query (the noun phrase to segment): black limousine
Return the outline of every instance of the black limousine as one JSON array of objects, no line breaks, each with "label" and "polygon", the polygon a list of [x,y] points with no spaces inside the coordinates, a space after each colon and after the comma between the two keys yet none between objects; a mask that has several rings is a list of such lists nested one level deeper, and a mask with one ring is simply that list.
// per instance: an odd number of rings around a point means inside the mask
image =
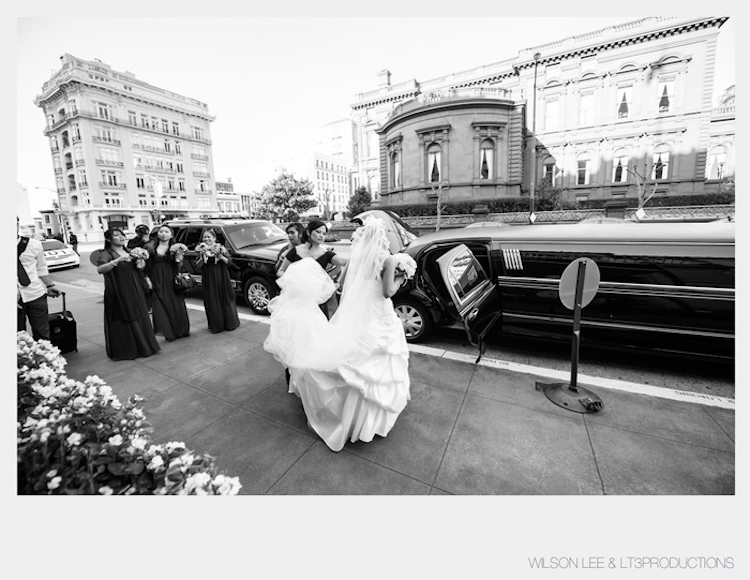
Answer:
[{"label": "black limousine", "polygon": [[422,341],[436,325],[463,325],[472,343],[480,345],[489,332],[570,340],[573,314],[559,300],[559,281],[567,265],[583,256],[596,262],[600,273],[599,291],[583,311],[581,323],[582,344],[728,360],[734,359],[735,309],[735,223],[559,224],[517,226],[501,228],[457,228],[424,235],[411,242],[405,250],[419,265],[415,276],[393,298],[395,308],[402,320],[409,342]]}]

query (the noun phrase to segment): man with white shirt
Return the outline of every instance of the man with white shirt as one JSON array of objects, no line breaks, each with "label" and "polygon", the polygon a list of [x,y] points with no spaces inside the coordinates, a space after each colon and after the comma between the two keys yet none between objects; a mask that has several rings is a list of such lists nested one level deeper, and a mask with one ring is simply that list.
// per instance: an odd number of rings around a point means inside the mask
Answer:
[{"label": "man with white shirt", "polygon": [[45,339],[50,340],[47,296],[57,297],[61,294],[54,286],[54,282],[50,279],[42,245],[40,241],[20,235],[20,222],[17,217],[17,239],[18,261],[17,286],[17,331],[26,330],[26,319],[28,318],[34,340]]}]

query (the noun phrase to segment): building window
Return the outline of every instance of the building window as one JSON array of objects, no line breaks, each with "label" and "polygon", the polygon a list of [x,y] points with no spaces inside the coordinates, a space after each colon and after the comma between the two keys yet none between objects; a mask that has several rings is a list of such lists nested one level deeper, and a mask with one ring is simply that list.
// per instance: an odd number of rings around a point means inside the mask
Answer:
[{"label": "building window", "polygon": [[389,188],[393,189],[401,187],[401,156],[400,151],[394,151],[390,154],[389,161]]},{"label": "building window", "polygon": [[168,120],[164,119],[162,119],[162,129],[163,133],[169,133],[169,124]]},{"label": "building window", "polygon": [[96,110],[98,118],[106,119],[110,119],[111,115],[110,114],[110,105],[103,103],[96,103]]},{"label": "building window", "polygon": [[558,177],[559,177],[555,161],[550,158],[543,162],[543,166],[542,182],[550,186],[557,186]]},{"label": "building window", "polygon": [[590,160],[587,156],[583,156],[578,158],[577,163],[577,168],[576,185],[585,185],[589,184],[590,176]]},{"label": "building window", "polygon": [[666,80],[659,83],[659,94],[658,109],[659,113],[669,112],[674,110],[674,80]]},{"label": "building window", "polygon": [[546,130],[557,128],[559,120],[559,100],[556,98],[545,101],[545,113],[544,122]]},{"label": "building window", "polygon": [[428,177],[427,181],[433,183],[437,183],[441,181],[441,159],[442,149],[440,145],[436,143],[434,143],[427,148],[427,167]]},{"label": "building window", "polygon": [[479,179],[494,179],[495,177],[494,166],[495,154],[495,143],[490,139],[486,139],[482,141],[480,148],[479,171]]},{"label": "building window", "polygon": [[133,126],[137,126],[137,116],[135,112],[133,111],[128,111],[129,124]]},{"label": "building window", "polygon": [[82,169],[78,171],[78,182],[79,186],[88,186],[86,170]]},{"label": "building window", "polygon": [[655,149],[652,159],[652,166],[651,179],[658,180],[667,179],[669,176],[669,162],[670,152],[668,146],[662,145]]},{"label": "building window", "polygon": [[712,180],[720,180],[726,177],[726,160],[727,156],[725,148],[722,146],[711,148],[707,165],[707,171],[706,178]]},{"label": "building window", "polygon": [[177,154],[181,154],[181,146],[179,141],[174,141],[175,153]]},{"label": "building window", "polygon": [[203,139],[203,132],[202,128],[193,126],[192,128],[192,132],[193,138],[201,140]]},{"label": "building window", "polygon": [[619,87],[617,95],[617,118],[628,118],[632,101],[632,86],[628,86],[626,87]]},{"label": "building window", "polygon": [[615,153],[613,160],[613,164],[612,183],[626,183],[628,180],[628,168],[629,158],[626,152],[623,151],[619,151]]},{"label": "building window", "polygon": [[583,125],[588,125],[593,123],[594,119],[594,92],[589,92],[580,94],[580,100],[579,123]]}]

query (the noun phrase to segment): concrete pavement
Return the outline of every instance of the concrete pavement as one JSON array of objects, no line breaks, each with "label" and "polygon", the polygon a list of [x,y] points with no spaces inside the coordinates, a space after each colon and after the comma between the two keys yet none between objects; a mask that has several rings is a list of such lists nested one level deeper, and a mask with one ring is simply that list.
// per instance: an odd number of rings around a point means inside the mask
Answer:
[{"label": "concrete pavement", "polygon": [[287,392],[282,368],[261,346],[268,332],[267,320],[242,314],[241,326],[233,332],[210,334],[202,308],[190,304],[191,336],[169,343],[157,336],[162,352],[149,358],[115,362],[107,358],[104,347],[102,291],[58,283],[78,323],[78,352],[66,354],[68,376],[79,379],[96,374],[108,383],[122,401],[136,392],[145,398],[141,405],[154,430],[154,442],[183,441],[192,451],[214,455],[220,470],[240,478],[243,494],[298,495],[710,495],[735,494],[735,401],[693,397],[681,393],[657,392],[651,387],[587,382],[579,376],[579,385],[589,388],[604,400],[603,411],[582,415],[557,406],[535,387],[537,382],[557,382],[555,373],[488,360],[476,365],[466,357],[413,346],[410,360],[411,400],[388,437],[368,443],[348,443],[340,453],[334,453],[308,428],[300,400]]}]

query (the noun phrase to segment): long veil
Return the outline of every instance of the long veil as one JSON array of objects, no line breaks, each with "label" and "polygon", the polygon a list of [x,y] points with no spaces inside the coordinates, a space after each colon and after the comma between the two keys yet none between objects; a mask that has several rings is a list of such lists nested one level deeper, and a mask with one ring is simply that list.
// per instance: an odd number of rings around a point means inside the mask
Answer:
[{"label": "long veil", "polygon": [[310,273],[316,268],[323,272],[314,261],[305,259],[293,263],[280,280],[283,290],[281,295],[273,300],[271,306],[271,331],[264,345],[285,366],[310,370],[333,371],[345,364],[350,364],[370,352],[372,336],[366,331],[372,313],[383,300],[380,277],[384,262],[390,253],[386,230],[382,220],[369,216],[352,237],[352,252],[344,273],[344,285],[340,305],[329,322],[315,304],[322,298]]}]

